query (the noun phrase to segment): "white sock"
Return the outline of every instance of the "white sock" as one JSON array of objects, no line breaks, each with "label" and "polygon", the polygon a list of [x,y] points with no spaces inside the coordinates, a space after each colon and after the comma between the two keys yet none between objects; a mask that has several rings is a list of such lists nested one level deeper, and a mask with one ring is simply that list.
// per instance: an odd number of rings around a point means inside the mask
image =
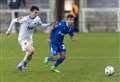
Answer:
[{"label": "white sock", "polygon": [[17,66],[17,67],[21,67],[23,64],[22,60]]},{"label": "white sock", "polygon": [[29,55],[27,51],[22,61],[28,63],[29,62],[28,57]]},{"label": "white sock", "polygon": [[23,66],[24,62],[28,63],[28,57],[29,55],[27,51],[23,59],[18,65],[18,67]]}]

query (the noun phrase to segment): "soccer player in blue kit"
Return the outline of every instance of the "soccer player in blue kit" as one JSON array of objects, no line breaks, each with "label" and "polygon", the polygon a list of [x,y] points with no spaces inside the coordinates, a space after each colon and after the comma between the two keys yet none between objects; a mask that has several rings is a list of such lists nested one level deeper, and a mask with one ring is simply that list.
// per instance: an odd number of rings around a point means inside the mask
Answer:
[{"label": "soccer player in blue kit", "polygon": [[[44,63],[46,63],[46,64],[51,61],[55,61],[56,62],[52,65],[51,70],[51,71],[59,73],[57,72],[61,72],[56,68],[65,60],[66,54],[66,50],[64,44],[63,40],[64,42],[64,36],[67,34],[69,34],[72,40],[76,40],[78,38],[74,36],[74,30],[73,28],[74,24],[73,26],[74,20],[74,19],[73,15],[69,14],[67,15],[65,20],[61,20],[61,21],[56,23],[50,30],[49,35],[49,39],[50,47],[52,55],[48,57],[45,57]],[[57,55],[59,54],[60,56],[58,57]]]}]

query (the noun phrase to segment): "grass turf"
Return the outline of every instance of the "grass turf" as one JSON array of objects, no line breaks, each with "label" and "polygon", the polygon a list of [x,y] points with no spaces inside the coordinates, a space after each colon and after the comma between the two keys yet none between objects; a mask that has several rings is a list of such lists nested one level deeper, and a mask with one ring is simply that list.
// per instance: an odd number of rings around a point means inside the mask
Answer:
[{"label": "grass turf", "polygon": [[[49,45],[47,41],[47,35],[45,34],[40,34],[42,33],[38,34],[34,34],[34,46],[36,50],[36,52],[34,56],[33,55],[33,59],[29,64],[27,71],[23,73],[17,71],[16,69],[16,65],[20,62],[24,55],[24,54],[21,50],[18,43],[17,38],[18,35],[11,35],[7,37],[6,35],[1,34],[0,37],[0,81],[3,82],[120,82],[120,33],[81,33],[77,34],[77,37],[80,39],[77,41],[71,41],[67,35],[65,38],[65,44],[67,51],[67,57],[65,61],[60,65],[59,70],[62,72],[60,73],[54,73],[49,71],[51,64],[45,65],[43,64],[44,58],[45,57],[50,55],[51,54],[50,52]],[[116,72],[115,73],[113,76],[109,77],[104,75],[104,69],[107,65],[111,65],[114,66]]]}]

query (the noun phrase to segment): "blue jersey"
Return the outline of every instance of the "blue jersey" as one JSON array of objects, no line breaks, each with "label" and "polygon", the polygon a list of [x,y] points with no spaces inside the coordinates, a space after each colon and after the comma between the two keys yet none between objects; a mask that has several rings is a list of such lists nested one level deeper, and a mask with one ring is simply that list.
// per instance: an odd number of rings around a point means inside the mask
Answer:
[{"label": "blue jersey", "polygon": [[73,34],[74,31],[72,26],[70,27],[68,26],[65,20],[61,20],[63,21],[58,22],[55,26],[51,33],[51,38],[50,36],[51,42],[51,44],[59,45],[63,44],[64,36],[64,35],[69,34],[72,38]]}]

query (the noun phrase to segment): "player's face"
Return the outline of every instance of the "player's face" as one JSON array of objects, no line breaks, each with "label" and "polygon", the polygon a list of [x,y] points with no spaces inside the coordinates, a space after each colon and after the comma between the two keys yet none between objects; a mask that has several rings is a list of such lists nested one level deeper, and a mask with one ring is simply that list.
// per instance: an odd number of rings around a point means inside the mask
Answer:
[{"label": "player's face", "polygon": [[68,25],[71,26],[74,24],[74,18],[68,18],[67,21],[68,21]]},{"label": "player's face", "polygon": [[35,10],[31,12],[32,17],[34,18],[39,15],[39,11]]}]

